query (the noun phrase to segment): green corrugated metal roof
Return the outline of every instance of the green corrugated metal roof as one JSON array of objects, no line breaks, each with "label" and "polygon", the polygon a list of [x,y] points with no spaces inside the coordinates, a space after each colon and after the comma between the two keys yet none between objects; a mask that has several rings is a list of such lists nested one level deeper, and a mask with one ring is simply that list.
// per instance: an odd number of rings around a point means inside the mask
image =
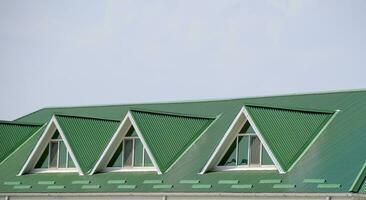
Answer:
[{"label": "green corrugated metal roof", "polygon": [[26,124],[12,122],[0,121],[0,163],[14,151],[22,144],[33,134],[42,126],[38,125]]},{"label": "green corrugated metal roof", "polygon": [[287,171],[320,132],[320,131],[332,116],[332,113],[324,112],[315,112],[299,110],[276,108],[257,106],[246,106],[246,108],[263,137],[267,143],[270,149],[284,170]]},{"label": "green corrugated metal roof", "polygon": [[131,111],[131,113],[138,126],[158,165],[161,171],[165,172],[182,154],[204,131],[212,122],[214,119],[209,118],[197,117],[163,113],[139,111]]},{"label": "green corrugated metal roof", "polygon": [[93,118],[58,115],[55,116],[67,140],[84,174],[93,168],[96,162],[106,147],[112,136],[116,132],[117,128],[120,123],[119,121],[110,120]]},{"label": "green corrugated metal roof", "polygon": [[[19,122],[46,123],[53,114],[60,112],[71,115],[81,115],[99,118],[108,118],[120,121],[130,109],[153,110],[164,112],[182,113],[188,115],[220,116],[209,126],[206,133],[201,136],[191,148],[175,163],[171,169],[160,175],[154,172],[128,173],[100,173],[90,176],[80,176],[76,173],[58,174],[29,174],[25,176],[16,176],[38,140],[41,132],[35,133],[32,137],[6,159],[0,166],[0,193],[13,192],[88,192],[91,190],[81,190],[81,185],[70,184],[74,180],[89,180],[91,185],[98,185],[102,186],[92,192],[126,192],[130,193],[139,192],[245,192],[249,193],[266,192],[302,192],[326,193],[330,192],[343,193],[349,192],[350,188],[357,178],[365,161],[366,143],[366,91],[357,91],[353,92],[345,92],[251,98],[211,101],[146,104],[60,108],[48,108],[40,110],[17,120]],[[322,110],[331,111],[340,110],[330,124],[319,136],[292,169],[284,175],[274,171],[247,171],[225,172],[210,172],[202,175],[198,174],[210,157],[243,105],[264,105],[277,108],[289,108],[310,111],[317,111]],[[164,184],[173,186],[168,189],[153,189],[151,184],[143,184],[144,180],[163,180]],[[274,184],[270,183],[260,183],[260,180],[271,180],[280,179],[282,184],[295,184],[296,188],[273,188]],[[62,185],[66,188],[55,190],[48,190],[46,185],[41,185],[37,182],[48,180],[55,181],[56,185]],[[19,181],[24,185],[32,185],[30,189],[22,190],[14,189],[12,185],[6,185],[1,182]],[[213,186],[207,189],[192,188],[193,184],[184,184],[179,182],[183,180],[198,180],[200,184]],[[221,180],[238,180],[240,184],[252,187],[238,188],[217,183]],[[117,188],[122,185],[108,184],[108,180],[125,179],[125,185],[134,186],[127,189]],[[365,182],[358,192],[366,193],[366,187]],[[324,187],[317,184],[326,184],[340,187],[334,188]],[[304,181],[305,180],[324,180],[324,183]]]}]

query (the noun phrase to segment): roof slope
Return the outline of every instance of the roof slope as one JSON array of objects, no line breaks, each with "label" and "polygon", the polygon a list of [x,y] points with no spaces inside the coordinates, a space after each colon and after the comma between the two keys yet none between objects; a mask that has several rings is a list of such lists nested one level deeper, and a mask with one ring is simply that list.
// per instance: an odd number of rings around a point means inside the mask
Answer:
[{"label": "roof slope", "polygon": [[159,167],[162,172],[165,172],[181,155],[204,131],[211,123],[215,119],[206,118],[163,113],[139,111],[131,111],[131,113],[151,151],[154,156]]},{"label": "roof slope", "polygon": [[75,116],[55,115],[56,119],[60,126],[80,166],[80,167],[84,174],[90,171],[106,147],[113,134],[115,133],[120,122],[118,121],[102,119],[91,118]]},{"label": "roof slope", "polygon": [[[132,193],[139,192],[191,192],[222,193],[237,192],[241,193],[276,192],[348,193],[359,174],[365,162],[366,142],[366,91],[344,92],[296,95],[209,101],[145,104],[56,108],[48,108],[40,110],[17,120],[19,122],[45,123],[56,113],[63,113],[71,115],[82,115],[91,117],[121,120],[129,110],[136,109],[178,113],[196,116],[219,116],[196,141],[192,147],[187,150],[168,171],[160,175],[155,172],[143,173],[100,173],[90,176],[80,176],[76,173],[60,174],[30,174],[23,176],[16,176],[25,161],[36,144],[39,134],[35,134],[8,157],[5,162],[0,164],[0,193],[11,192],[124,192]],[[272,171],[211,172],[204,174],[198,174],[206,163],[241,109],[244,105],[260,105],[277,108],[291,108],[301,110],[322,110],[333,111],[340,110],[325,129],[317,138],[290,171],[284,174]],[[72,184],[72,181],[89,180],[94,186],[99,184],[100,188],[92,190],[82,189],[82,185]],[[150,184],[144,184],[144,180],[162,180],[164,184],[172,184],[171,188],[155,188]],[[122,189],[113,184],[108,184],[108,180],[126,180],[126,185],[135,185],[135,189]],[[55,181],[55,185],[64,185],[65,187],[56,191],[49,189],[47,185],[38,184],[38,181],[48,181]],[[22,185],[31,185],[30,189],[17,189],[12,185],[3,184],[12,181],[20,181]],[[234,184],[219,184],[223,180],[232,180],[240,186],[253,186],[246,189],[231,186]],[[192,187],[198,182],[207,188]],[[366,182],[360,191],[366,192]],[[283,185],[277,185],[278,181]],[[192,180],[187,182],[182,180]]]},{"label": "roof slope", "polygon": [[257,106],[246,106],[247,110],[251,116],[254,122],[281,166],[287,172],[293,164],[310,144],[319,133],[320,131],[332,116],[333,113],[325,112],[320,112],[304,111],[289,109],[276,108]]},{"label": "roof slope", "polygon": [[39,125],[27,124],[10,122],[0,121],[0,163],[16,149],[22,144],[33,134],[42,126]]}]

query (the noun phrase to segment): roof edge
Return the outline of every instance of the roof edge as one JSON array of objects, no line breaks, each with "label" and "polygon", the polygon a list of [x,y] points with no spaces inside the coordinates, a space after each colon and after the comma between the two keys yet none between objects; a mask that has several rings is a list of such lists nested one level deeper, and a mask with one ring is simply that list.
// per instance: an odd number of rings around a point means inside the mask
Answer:
[{"label": "roof edge", "polygon": [[309,108],[311,109],[300,107],[293,107],[277,106],[269,105],[251,104],[245,104],[245,106],[252,107],[256,107],[267,108],[283,110],[295,111],[302,112],[316,113],[329,114],[333,114],[340,110],[327,110],[319,109]]},{"label": "roof edge", "polygon": [[202,119],[213,120],[217,118],[217,116],[213,117],[198,115],[182,113],[174,112],[161,111],[145,109],[135,109],[133,108],[128,111],[135,112],[140,112],[152,114],[164,115],[175,116],[182,117],[193,118],[198,119],[196,118]]},{"label": "roof edge", "polygon": [[177,101],[171,100],[156,102],[147,102],[145,103],[141,101],[141,102],[130,103],[112,104],[101,104],[87,105],[83,105],[59,106],[61,107],[55,106],[45,107],[15,119],[14,121],[19,120],[26,117],[27,116],[45,109],[54,109],[77,108],[100,107],[124,106],[128,106],[147,105],[161,104],[192,103],[209,102],[222,101],[227,101],[245,99],[269,98],[278,97],[294,96],[315,95],[319,95],[339,93],[347,93],[362,92],[366,92],[366,88],[361,88],[363,89],[353,89],[337,90],[321,91],[311,92],[299,93],[293,92],[295,93],[289,93],[273,95],[263,95],[242,97],[222,98],[203,99],[191,100],[187,100]]},{"label": "roof edge", "polygon": [[32,126],[42,126],[45,124],[36,123],[20,122],[12,121],[0,120],[0,124],[4,124],[15,125]]},{"label": "roof edge", "polygon": [[52,114],[57,117],[57,116],[66,117],[73,117],[78,118],[89,119],[102,120],[106,121],[121,122],[121,120],[112,119],[97,117],[91,116],[75,115],[68,114],[62,113],[56,113],[58,112]]}]

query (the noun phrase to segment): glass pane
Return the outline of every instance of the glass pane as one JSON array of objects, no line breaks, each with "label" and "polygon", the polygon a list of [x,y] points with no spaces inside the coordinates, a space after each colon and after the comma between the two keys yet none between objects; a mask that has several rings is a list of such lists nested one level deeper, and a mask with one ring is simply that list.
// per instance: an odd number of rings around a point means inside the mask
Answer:
[{"label": "glass pane", "polygon": [[60,141],[59,144],[60,145],[59,150],[59,168],[66,168],[66,164],[67,150],[65,145],[63,141]]},{"label": "glass pane", "polygon": [[108,164],[107,167],[122,167],[122,150],[123,142],[122,142],[117,149],[115,153]]},{"label": "glass pane", "polygon": [[143,166],[142,165],[142,158],[143,150],[143,146],[140,140],[141,139],[135,139],[134,154],[134,166],[139,167]]},{"label": "glass pane", "polygon": [[75,165],[69,153],[68,156],[68,168],[74,168],[75,166]]},{"label": "glass pane", "polygon": [[52,139],[61,139],[61,137],[58,131],[56,129],[56,131],[52,137]]},{"label": "glass pane", "polygon": [[239,136],[238,139],[238,165],[247,165],[248,163],[248,154],[249,136]]},{"label": "glass pane", "polygon": [[250,164],[253,165],[259,165],[260,159],[260,148],[261,144],[257,136],[251,136],[250,147]]},{"label": "glass pane", "polygon": [[137,133],[133,127],[130,127],[130,128],[125,137],[137,137],[138,136]]},{"label": "glass pane", "polygon": [[123,162],[123,167],[132,167],[132,157],[133,151],[132,153],[133,149],[133,140],[131,139],[125,139],[124,147],[123,151],[124,151],[123,157],[124,155]]},{"label": "glass pane", "polygon": [[240,133],[255,133],[254,129],[252,127],[249,122],[246,122],[242,129],[241,129]]},{"label": "glass pane", "polygon": [[219,166],[236,166],[236,145],[237,139],[235,139],[224,156],[221,161],[220,160]]},{"label": "glass pane", "polygon": [[274,164],[271,159],[268,153],[262,145],[262,165],[274,165]]},{"label": "glass pane", "polygon": [[146,149],[144,149],[144,165],[145,167],[149,167],[153,166],[153,164],[149,156],[146,151]]},{"label": "glass pane", "polygon": [[44,151],[42,155],[36,165],[35,168],[48,168],[49,151],[49,147],[48,144]]},{"label": "glass pane", "polygon": [[50,158],[49,167],[52,168],[56,168],[57,166],[57,158],[58,146],[58,142],[51,142],[50,145]]}]

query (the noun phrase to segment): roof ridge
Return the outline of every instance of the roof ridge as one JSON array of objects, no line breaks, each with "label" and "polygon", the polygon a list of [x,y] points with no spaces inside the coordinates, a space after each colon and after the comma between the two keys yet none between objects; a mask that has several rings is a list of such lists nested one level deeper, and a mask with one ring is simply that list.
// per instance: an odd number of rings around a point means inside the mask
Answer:
[{"label": "roof ridge", "polygon": [[[241,97],[223,98],[201,99],[193,100],[195,99],[185,100],[180,100],[182,101],[176,100],[177,101],[172,100],[151,102],[145,102],[147,103],[142,102],[130,103],[112,104],[108,104],[86,105],[64,106],[59,107],[55,106],[45,107],[33,112],[32,113],[45,109],[54,109],[77,108],[100,107],[128,106],[141,105],[164,104],[169,104],[196,103],[206,102],[225,101],[237,100],[246,99],[269,98],[279,97],[292,96],[316,95],[332,94],[337,93],[345,93],[362,92],[366,92],[366,88],[361,89],[338,90],[336,90],[311,92],[299,93],[293,92],[295,93],[288,93],[273,95],[264,95]],[[16,120],[23,118],[24,116],[17,118]]]},{"label": "roof ridge", "polygon": [[69,117],[82,118],[86,119],[90,119],[101,120],[108,121],[121,122],[120,120],[112,119],[104,118],[100,117],[88,116],[78,115],[74,115],[63,113],[55,113],[53,114],[54,116]]},{"label": "roof ridge", "polygon": [[284,110],[295,111],[303,112],[318,113],[330,114],[334,114],[337,110],[328,110],[318,109],[310,108],[310,109],[299,107],[291,107],[277,106],[269,105],[251,104],[245,104],[245,106],[251,107],[255,107],[268,108]]},{"label": "roof ridge", "polygon": [[216,119],[217,116],[214,117],[210,116],[197,115],[191,114],[182,113],[174,112],[164,111],[160,111],[145,109],[135,109],[133,108],[128,111],[137,112],[141,112],[155,114],[164,115],[177,116],[191,118],[209,119]]},{"label": "roof ridge", "polygon": [[0,120],[0,124],[5,124],[16,125],[31,126],[42,126],[43,124],[32,123],[24,122],[8,121],[4,120]]}]

